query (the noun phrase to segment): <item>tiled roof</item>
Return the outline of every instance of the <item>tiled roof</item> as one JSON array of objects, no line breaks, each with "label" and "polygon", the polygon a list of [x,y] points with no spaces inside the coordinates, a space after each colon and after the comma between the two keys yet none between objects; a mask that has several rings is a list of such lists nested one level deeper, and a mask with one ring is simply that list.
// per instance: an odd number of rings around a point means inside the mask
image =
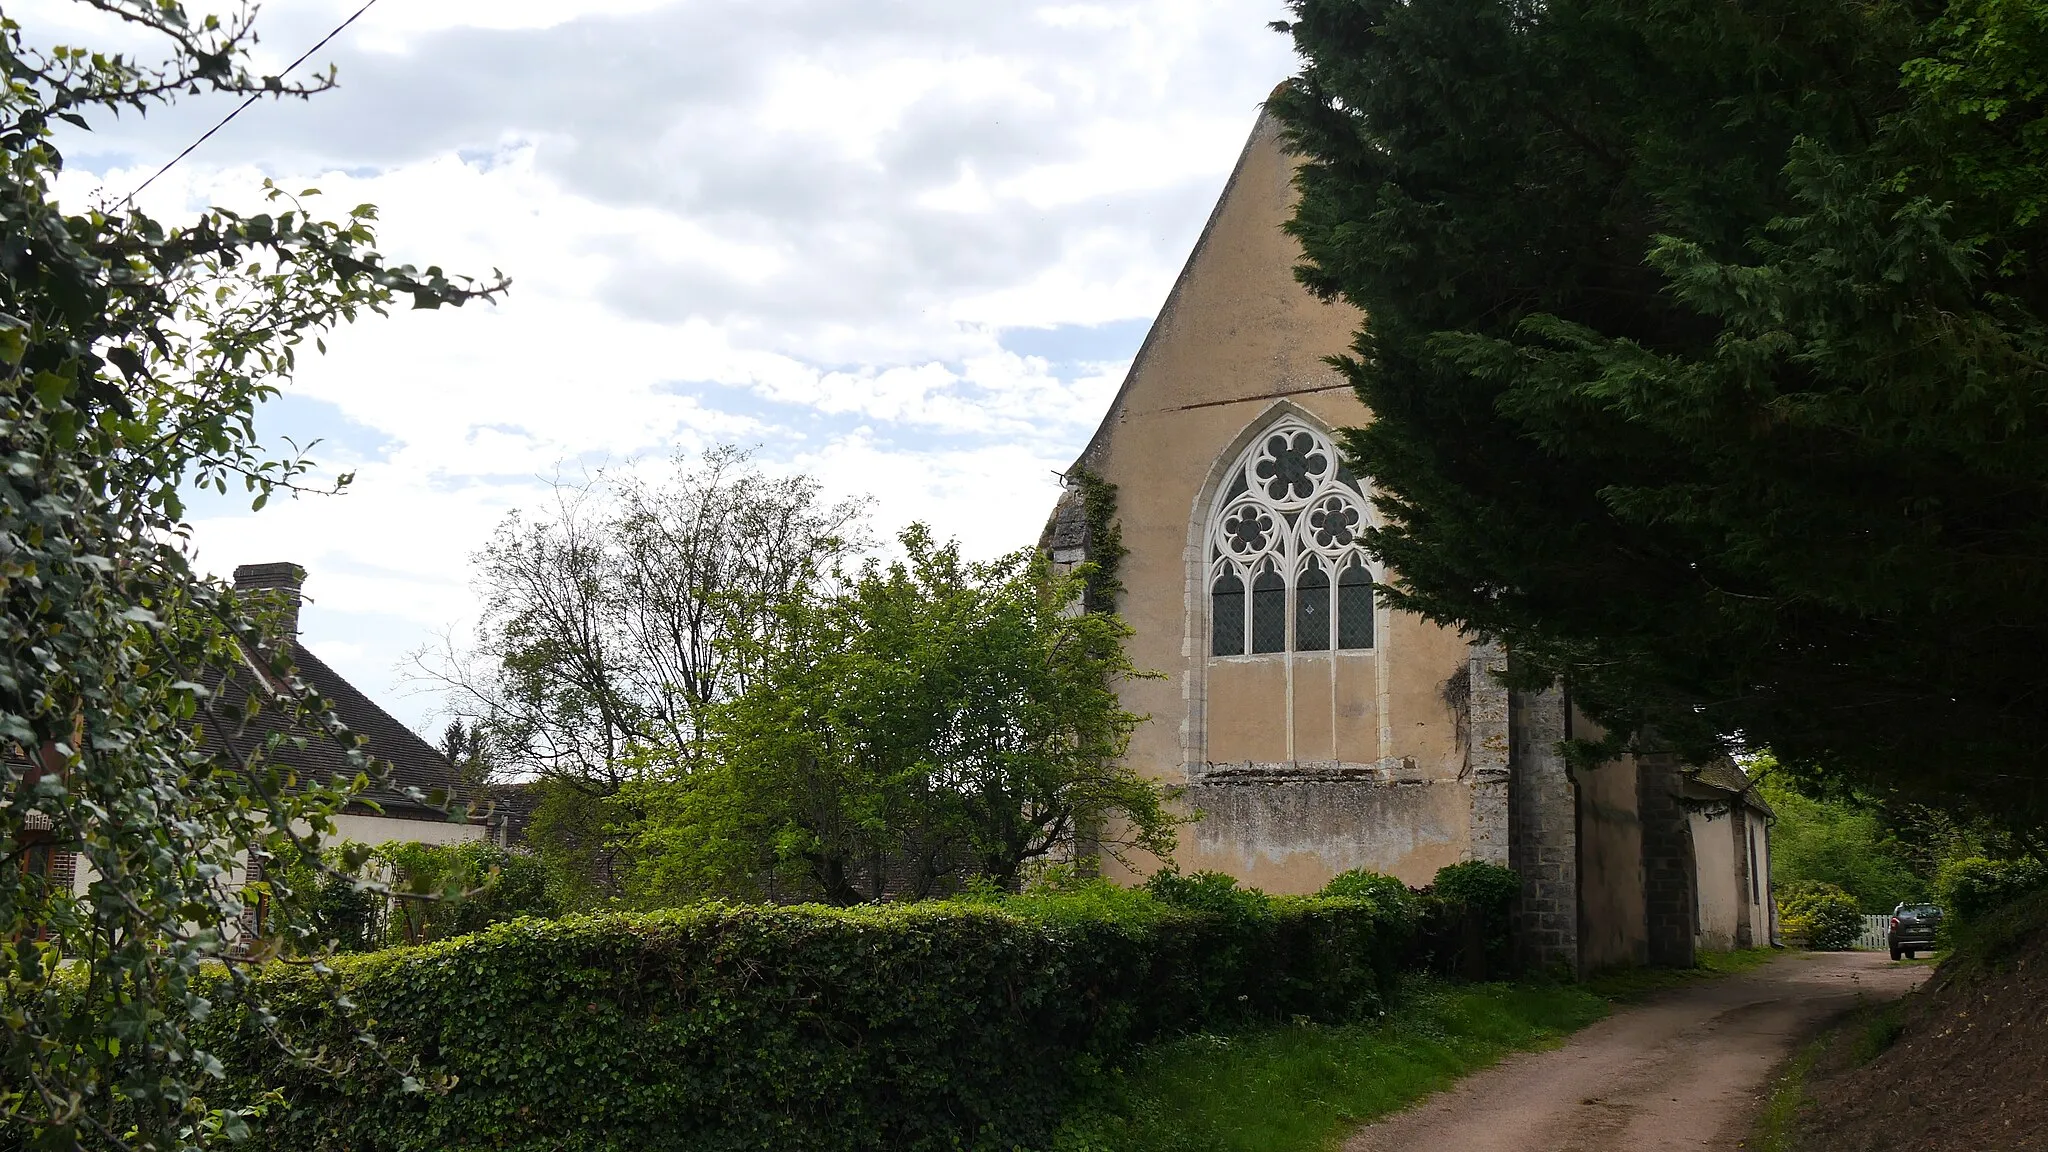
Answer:
[{"label": "tiled roof", "polygon": [[[374,795],[387,815],[411,818],[446,819],[439,811],[425,809],[404,797],[403,788],[417,788],[424,794],[455,786],[454,768],[439,750],[384,710],[302,644],[294,644],[293,657],[301,680],[330,701],[346,728],[363,738],[368,755],[391,764],[395,789]],[[304,754],[310,768],[346,771],[346,753],[332,739],[312,738]]]},{"label": "tiled roof", "polygon": [[[269,601],[280,614],[278,624],[291,639],[291,658],[301,682],[329,701],[344,726],[359,739],[369,756],[392,766],[392,785],[366,793],[386,815],[410,819],[445,820],[446,814],[406,797],[408,787],[430,796],[437,789],[452,789],[457,782],[453,766],[438,749],[389,714],[297,639],[298,620],[306,569],[294,563],[281,561],[239,565],[234,572],[235,591]],[[290,732],[305,737],[305,749],[290,749],[282,756],[307,779],[327,780],[337,775],[352,776],[345,747],[319,732]],[[258,660],[229,678],[234,688],[244,695],[256,683]],[[261,737],[280,731],[280,717],[273,711],[264,711],[253,721]]]},{"label": "tiled roof", "polygon": [[1770,809],[1761,796],[1752,786],[1752,780],[1732,760],[1724,757],[1686,770],[1690,782],[1704,788],[1730,795],[1744,794],[1748,805],[1769,814]]},{"label": "tiled roof", "polygon": [[[447,814],[405,796],[405,788],[416,788],[424,795],[454,786],[454,769],[442,753],[367,697],[304,645],[294,642],[291,658],[300,680],[330,703],[335,713],[368,755],[391,766],[391,786],[370,788],[364,795],[385,815],[401,819],[446,820]],[[304,748],[285,746],[273,757],[310,782],[353,776],[346,747],[327,733],[287,722],[282,708],[262,709],[233,740],[232,760],[274,733],[304,738]],[[257,681],[257,661],[230,673],[223,688],[224,714],[235,715]],[[218,732],[208,728],[208,744],[221,754],[229,752]],[[275,696],[266,672],[263,696]],[[367,805],[351,805],[351,811],[371,811]]]}]

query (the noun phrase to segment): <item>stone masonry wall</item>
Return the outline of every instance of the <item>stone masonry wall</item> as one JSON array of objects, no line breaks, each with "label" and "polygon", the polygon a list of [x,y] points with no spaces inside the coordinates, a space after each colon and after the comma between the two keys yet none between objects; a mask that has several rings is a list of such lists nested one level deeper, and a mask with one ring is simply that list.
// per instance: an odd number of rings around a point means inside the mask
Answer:
[{"label": "stone masonry wall", "polygon": [[1695,874],[1689,816],[1681,801],[1682,771],[1676,758],[1668,754],[1638,756],[1638,809],[1641,819],[1645,907],[1647,920],[1649,964],[1656,966],[1691,967],[1695,960],[1697,917],[1693,879]]},{"label": "stone masonry wall", "polygon": [[1580,967],[1576,787],[1559,745],[1565,737],[1565,702],[1562,690],[1556,687],[1537,693],[1515,693],[1511,700],[1512,787],[1510,809],[1511,864],[1523,881],[1516,917],[1516,933],[1521,962],[1532,972],[1559,968],[1577,975]]},{"label": "stone masonry wall", "polygon": [[1467,739],[1466,774],[1472,788],[1470,848],[1473,859],[1504,866],[1511,865],[1510,829],[1511,723],[1510,692],[1495,674],[1505,669],[1505,654],[1498,644],[1474,645],[1471,650],[1467,671]]},{"label": "stone masonry wall", "polygon": [[1736,921],[1735,938],[1736,947],[1745,949],[1755,946],[1750,897],[1751,889],[1748,819],[1748,806],[1741,797],[1731,804],[1731,833],[1736,874],[1736,903],[1740,911]]}]

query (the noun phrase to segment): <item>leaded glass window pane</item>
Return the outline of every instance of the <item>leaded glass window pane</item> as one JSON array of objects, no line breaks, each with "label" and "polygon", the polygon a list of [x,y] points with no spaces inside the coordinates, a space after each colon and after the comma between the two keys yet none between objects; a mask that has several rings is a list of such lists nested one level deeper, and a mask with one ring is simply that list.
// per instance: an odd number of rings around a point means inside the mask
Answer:
[{"label": "leaded glass window pane", "polygon": [[1211,563],[1212,653],[1219,655],[1282,653],[1291,647],[1308,652],[1373,647],[1372,594],[1362,539],[1370,528],[1369,484],[1349,471],[1326,432],[1297,417],[1284,416],[1259,433],[1237,458],[1210,511],[1206,539]]},{"label": "leaded glass window pane", "polygon": [[1233,572],[1225,570],[1212,585],[1212,654],[1218,656],[1234,656],[1244,654],[1245,594],[1243,583]]},{"label": "leaded glass window pane", "polygon": [[1295,620],[1296,651],[1323,651],[1328,649],[1330,641],[1330,579],[1312,555],[1297,582]]},{"label": "leaded glass window pane", "polygon": [[1284,579],[1269,566],[1254,578],[1252,594],[1252,653],[1280,652],[1286,650],[1286,585]]},{"label": "leaded glass window pane", "polygon": [[1343,649],[1371,649],[1374,645],[1373,600],[1370,575],[1360,560],[1355,558],[1341,572],[1338,583],[1338,648]]}]

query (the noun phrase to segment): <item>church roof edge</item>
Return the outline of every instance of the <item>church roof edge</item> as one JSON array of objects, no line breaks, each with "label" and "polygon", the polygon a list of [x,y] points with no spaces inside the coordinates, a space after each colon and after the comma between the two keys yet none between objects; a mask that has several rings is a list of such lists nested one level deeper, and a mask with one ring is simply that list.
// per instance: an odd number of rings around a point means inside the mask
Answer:
[{"label": "church roof edge", "polygon": [[1284,80],[1260,106],[1260,111],[1227,180],[1172,286],[1155,316],[1118,390],[1090,439],[1067,470],[1094,466],[1112,428],[1120,416],[1133,383],[1144,368],[1165,321],[1171,316],[1239,183],[1257,146],[1267,135],[1279,133],[1279,123],[1266,104],[1288,86]]}]

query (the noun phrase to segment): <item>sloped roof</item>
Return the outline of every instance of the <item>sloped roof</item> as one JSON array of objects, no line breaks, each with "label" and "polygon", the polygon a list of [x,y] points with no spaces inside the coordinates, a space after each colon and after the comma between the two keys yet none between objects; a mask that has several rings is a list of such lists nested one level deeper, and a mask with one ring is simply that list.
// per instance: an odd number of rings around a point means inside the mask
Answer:
[{"label": "sloped roof", "polygon": [[[424,794],[455,786],[453,764],[436,748],[373,701],[302,644],[295,644],[292,656],[301,680],[328,700],[346,727],[364,740],[364,749],[370,756],[392,764],[393,789],[373,795],[388,815],[412,818],[446,819],[441,812],[421,806],[404,796],[404,788],[416,788]],[[309,739],[303,755],[306,769],[327,773],[347,772],[346,751],[330,738]]]},{"label": "sloped roof", "polygon": [[[375,787],[363,797],[374,802],[383,815],[419,820],[447,820],[447,814],[404,795],[409,788],[430,796],[435,790],[452,790],[457,782],[455,769],[441,751],[407,727],[345,679],[298,638],[298,621],[307,569],[290,561],[243,564],[234,569],[235,591],[269,602],[279,614],[277,624],[289,639],[289,658],[299,679],[327,702],[367,755],[392,767],[389,787]],[[263,710],[251,721],[252,735],[262,738],[275,734],[304,737],[305,748],[292,748],[281,757],[308,780],[352,776],[347,747],[324,732],[299,730],[289,725],[281,710]],[[245,698],[259,683],[265,696],[276,696],[280,686],[271,682],[263,660],[251,659],[227,676],[228,688]],[[367,805],[351,808],[367,812]]]},{"label": "sloped roof", "polygon": [[1688,784],[1731,797],[1741,794],[1748,806],[1770,815],[1771,809],[1754,787],[1751,778],[1731,759],[1723,757],[1686,770]]},{"label": "sloped roof", "polygon": [[[1262,102],[1254,125],[1196,241],[1138,349],[1125,376],[1097,428],[1070,468],[1093,466],[1107,446],[1113,427],[1124,418],[1133,388],[1145,370],[1200,265],[1205,250],[1213,243],[1236,189],[1260,155],[1261,146],[1274,146],[1283,133],[1280,123]],[[1286,85],[1274,89],[1274,96]]]},{"label": "sloped roof", "polygon": [[[456,782],[453,766],[440,751],[380,707],[305,646],[294,641],[289,657],[299,679],[327,702],[367,755],[392,767],[389,786],[374,786],[361,797],[376,804],[353,803],[348,810],[407,819],[445,821],[447,813],[406,796],[405,789],[416,788],[425,796],[437,789],[451,789]],[[349,747],[326,732],[300,724],[285,708],[262,708],[230,740],[213,726],[204,727],[204,743],[213,753],[237,762],[255,745],[273,735],[302,738],[304,747],[285,746],[272,759],[291,767],[303,780],[323,782],[356,774],[348,759]],[[226,673],[219,687],[227,716],[241,715],[243,702],[253,693],[263,699],[279,697],[281,691],[258,659]]]}]

